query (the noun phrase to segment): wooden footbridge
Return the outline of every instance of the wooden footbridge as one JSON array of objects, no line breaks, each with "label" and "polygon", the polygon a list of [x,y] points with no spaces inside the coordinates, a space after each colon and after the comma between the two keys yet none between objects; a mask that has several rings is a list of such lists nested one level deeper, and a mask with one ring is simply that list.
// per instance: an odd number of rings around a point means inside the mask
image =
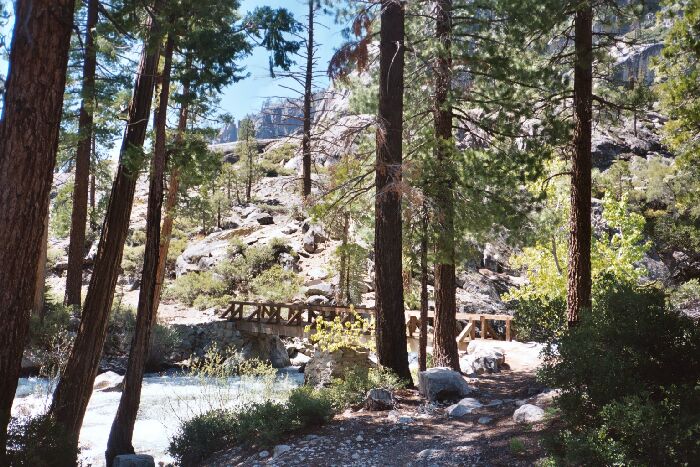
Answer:
[{"label": "wooden footbridge", "polygon": [[[230,305],[220,316],[236,323],[237,329],[253,333],[270,334],[292,337],[306,337],[305,327],[310,326],[312,334],[317,319],[330,320],[340,317],[342,323],[355,321],[356,314],[364,318],[371,318],[375,313],[374,308],[358,307],[310,305],[299,303],[286,304],[282,303],[264,302],[232,301]],[[512,341],[513,333],[511,326],[512,316],[505,314],[474,314],[457,312],[456,316],[459,334],[456,338],[459,344],[463,345],[476,338]],[[411,341],[417,338],[420,326],[420,311],[405,311],[407,335]],[[504,323],[502,333],[496,332],[494,326],[496,322]],[[431,309],[428,314],[429,321],[434,320],[434,313]]]}]

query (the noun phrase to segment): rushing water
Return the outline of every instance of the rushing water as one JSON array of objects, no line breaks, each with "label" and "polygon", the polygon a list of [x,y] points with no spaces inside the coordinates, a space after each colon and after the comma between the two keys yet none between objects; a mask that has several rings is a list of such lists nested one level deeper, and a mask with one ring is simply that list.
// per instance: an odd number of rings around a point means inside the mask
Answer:
[{"label": "rushing water", "polygon": [[[157,465],[159,461],[171,462],[172,458],[167,453],[169,439],[176,433],[181,422],[210,408],[230,407],[246,402],[274,396],[302,383],[304,377],[293,368],[279,371],[272,388],[269,381],[253,378],[231,378],[226,381],[204,381],[190,376],[176,375],[147,375],[144,379],[139,412],[134,431],[133,443],[136,452],[154,455]],[[85,465],[104,466],[103,456],[112,422],[122,393],[94,391],[88,406],[80,436],[81,456]],[[37,415],[44,412],[50,401],[47,381],[37,378],[23,379],[19,382],[13,407],[13,415]]]}]

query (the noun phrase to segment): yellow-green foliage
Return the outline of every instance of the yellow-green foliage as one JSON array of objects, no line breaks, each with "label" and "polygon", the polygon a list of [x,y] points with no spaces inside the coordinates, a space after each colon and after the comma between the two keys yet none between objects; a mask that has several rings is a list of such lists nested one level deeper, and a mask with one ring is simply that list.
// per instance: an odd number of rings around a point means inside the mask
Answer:
[{"label": "yellow-green foliage", "polygon": [[[645,221],[643,216],[629,211],[627,199],[624,195],[620,201],[606,197],[603,201],[603,217],[613,233],[599,237],[594,236],[592,240],[591,256],[593,280],[603,275],[611,275],[624,281],[635,282],[645,274],[645,269],[637,265],[651,245],[643,239],[643,232]],[[516,267],[525,269],[529,283],[512,291],[506,296],[506,300],[523,300],[536,299],[549,301],[566,298],[567,240],[565,235],[557,235],[555,239],[558,262],[557,268],[551,239],[543,239],[537,242],[535,246],[526,248],[512,259],[512,264]]]},{"label": "yellow-green foliage", "polygon": [[[374,324],[373,320],[363,318],[351,305],[351,310],[354,320],[343,323],[339,316],[332,320],[326,320],[319,318],[315,319],[316,328],[316,332],[310,336],[310,340],[319,346],[321,350],[332,352],[342,348],[365,349],[372,349],[374,345],[374,341],[365,337],[374,330]],[[311,333],[311,326],[305,326],[305,333]]]}]

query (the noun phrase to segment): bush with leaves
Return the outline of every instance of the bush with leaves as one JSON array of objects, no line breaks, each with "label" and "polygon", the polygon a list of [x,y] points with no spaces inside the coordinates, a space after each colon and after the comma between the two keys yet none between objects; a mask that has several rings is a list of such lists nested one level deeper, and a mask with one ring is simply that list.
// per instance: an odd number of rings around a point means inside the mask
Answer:
[{"label": "bush with leaves", "polygon": [[372,368],[368,369],[354,368],[344,374],[342,378],[334,378],[329,387],[324,389],[327,393],[330,400],[333,406],[337,410],[342,410],[363,402],[369,390],[375,388],[381,388],[393,391],[405,387],[406,383],[389,370],[382,368]]},{"label": "bush with leaves", "polygon": [[[358,350],[371,350],[374,345],[374,341],[366,337],[373,332],[374,327],[374,323],[372,319],[362,317],[351,305],[350,310],[351,320],[343,322],[340,316],[336,316],[333,320],[327,320],[320,318],[315,318],[315,333],[310,335],[310,341],[318,345],[321,350],[331,352],[344,348],[350,348]],[[307,325],[304,330],[307,334],[311,332],[311,326]]]},{"label": "bush with leaves", "polygon": [[248,448],[252,446],[265,447],[271,446],[281,441],[283,437],[295,431],[325,424],[333,415],[331,403],[322,392],[302,386],[291,391],[287,402],[268,401],[251,403],[234,410],[214,410],[203,413],[184,423],[170,442],[169,451],[181,465],[188,466],[197,464],[218,451],[236,446]]},{"label": "bush with leaves", "polygon": [[203,310],[212,306],[222,306],[230,302],[232,298],[226,294],[226,286],[224,282],[216,277],[211,271],[204,271],[202,272],[192,272],[177,278],[166,290],[166,297],[175,299],[190,306],[194,306],[199,309]]},{"label": "bush with leaves", "polygon": [[[555,339],[561,336],[566,329],[565,307],[567,286],[566,279],[566,230],[558,227],[549,239],[538,241],[535,246],[524,248],[522,253],[512,259],[513,266],[525,269],[528,283],[509,292],[504,299],[513,303],[516,309],[514,324],[520,337],[541,340]],[[650,243],[644,240],[644,230],[645,220],[641,215],[630,211],[627,198],[623,196],[619,201],[606,196],[603,201],[603,218],[609,228],[600,235],[592,238],[591,255],[594,297],[596,288],[605,282],[598,279],[607,276],[613,277],[618,281],[635,285],[647,271],[638,264],[650,247]]]},{"label": "bush with leaves", "polygon": [[77,465],[78,457],[80,451],[76,444],[70,442],[70,434],[49,416],[43,415],[33,418],[18,419],[13,418],[8,429],[7,448],[7,465],[22,467],[61,465]]},{"label": "bush with leaves", "polygon": [[543,382],[562,391],[558,401],[565,427],[559,438],[556,451],[566,462],[577,465],[692,465],[700,456],[700,325],[667,306],[664,293],[651,287],[640,288],[628,283],[619,283],[609,276],[600,278],[592,311],[583,315],[580,324],[563,335],[558,346],[550,345],[545,354],[545,364],[539,374]]},{"label": "bush with leaves", "polygon": [[251,292],[256,298],[274,302],[287,302],[292,300],[298,293],[303,283],[303,279],[299,275],[293,271],[286,270],[279,265],[274,265],[253,279],[250,283]]},{"label": "bush with leaves", "polygon": [[[223,277],[224,282],[229,293],[239,292],[245,294],[250,294],[253,280],[277,264],[280,256],[284,253],[292,253],[292,249],[284,239],[272,238],[267,244],[258,246],[247,246],[237,239],[231,241],[228,250],[228,258],[220,263],[216,269],[217,274]],[[256,285],[264,287],[264,279]]]}]

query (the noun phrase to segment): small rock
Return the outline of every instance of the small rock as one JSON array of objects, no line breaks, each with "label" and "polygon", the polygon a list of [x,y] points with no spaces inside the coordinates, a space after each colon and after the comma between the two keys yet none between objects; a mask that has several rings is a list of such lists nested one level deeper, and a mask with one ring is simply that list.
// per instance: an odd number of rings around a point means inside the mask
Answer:
[{"label": "small rock", "polygon": [[423,462],[433,460],[442,457],[444,451],[436,449],[425,449],[416,454],[416,459]]},{"label": "small rock", "polygon": [[368,391],[365,402],[365,406],[367,410],[374,411],[391,410],[394,405],[394,399],[391,391],[381,388],[373,388]]},{"label": "small rock", "polygon": [[460,417],[465,415],[470,414],[476,409],[480,408],[483,406],[478,400],[471,398],[464,398],[456,404],[449,406],[447,410],[447,414],[451,417]]},{"label": "small rock", "polygon": [[414,419],[409,416],[401,415],[397,410],[393,410],[387,415],[387,419],[391,422],[396,423],[401,425],[413,423]]},{"label": "small rock", "polygon": [[277,457],[282,454],[291,450],[291,446],[282,444],[283,445],[276,445],[273,450],[273,457]]},{"label": "small rock", "polygon": [[257,455],[261,458],[266,458],[270,456],[270,455],[269,451],[265,450],[262,451]]},{"label": "small rock", "polygon": [[358,442],[360,442],[364,441],[364,439],[362,435],[356,435],[358,436],[354,439]]},{"label": "small rock", "polygon": [[484,425],[491,423],[491,422],[493,419],[492,417],[484,416],[485,417],[481,417],[478,419],[478,423]]},{"label": "small rock", "polygon": [[149,455],[141,455],[132,454],[128,455],[122,455],[116,456],[112,464],[113,467],[155,467],[155,462],[153,457]]},{"label": "small rock", "polygon": [[353,460],[359,460],[360,458],[360,457],[359,453],[353,453],[351,457],[352,457]]},{"label": "small rock", "polygon": [[541,408],[531,404],[524,404],[514,411],[513,418],[514,422],[519,423],[536,423],[541,421],[544,417],[544,410]]}]

